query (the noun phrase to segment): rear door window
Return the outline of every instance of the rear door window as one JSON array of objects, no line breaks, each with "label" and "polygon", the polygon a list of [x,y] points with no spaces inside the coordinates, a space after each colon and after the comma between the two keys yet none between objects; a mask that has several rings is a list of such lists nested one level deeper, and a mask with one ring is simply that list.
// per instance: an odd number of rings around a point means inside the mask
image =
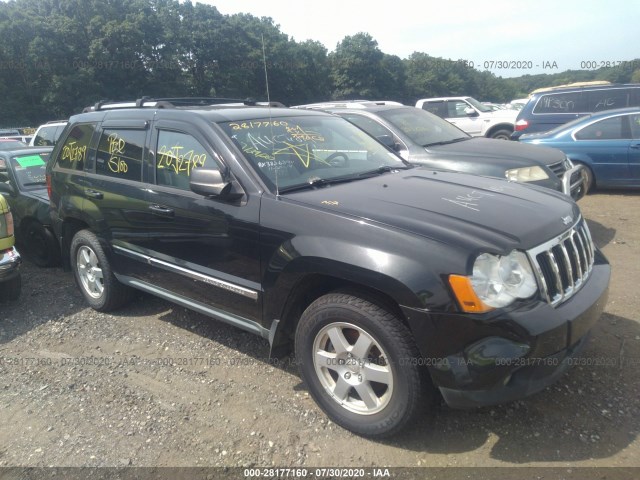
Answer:
[{"label": "rear door window", "polygon": [[65,139],[57,161],[57,167],[75,170],[83,170],[84,168],[91,142],[91,140],[96,128],[95,124],[78,124],[73,127]]},{"label": "rear door window", "polygon": [[102,133],[98,146],[96,158],[96,173],[112,177],[136,181],[141,181],[142,175],[142,164],[146,134],[146,130],[127,129],[105,129]]},{"label": "rear door window", "polygon": [[627,126],[628,117],[623,115],[605,119],[594,123],[584,128],[575,134],[576,140],[610,140],[631,138]]},{"label": "rear door window", "polygon": [[446,103],[445,101],[435,101],[431,102],[424,102],[422,108],[425,110],[438,116],[442,118],[446,118],[448,113]]},{"label": "rear door window", "polygon": [[391,136],[395,138],[392,132],[388,129],[374,120],[367,117],[361,115],[347,114],[341,114],[343,117],[362,129],[372,136],[376,137],[385,136]]},{"label": "rear door window", "polygon": [[628,107],[629,101],[629,89],[604,89],[585,92],[587,100],[587,107],[589,112],[594,112],[611,109]]}]

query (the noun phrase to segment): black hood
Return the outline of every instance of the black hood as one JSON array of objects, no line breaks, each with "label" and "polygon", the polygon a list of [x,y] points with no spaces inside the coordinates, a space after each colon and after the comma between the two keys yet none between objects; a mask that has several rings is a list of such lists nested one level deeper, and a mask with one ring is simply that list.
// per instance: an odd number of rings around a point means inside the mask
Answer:
[{"label": "black hood", "polygon": [[580,216],[579,208],[568,197],[548,189],[471,175],[430,170],[425,168],[415,168],[409,170],[385,174],[369,179],[288,194],[281,197],[325,210],[382,223],[397,229],[468,249],[501,252],[507,252],[514,248],[527,249],[540,244],[567,230]]},{"label": "black hood", "polygon": [[471,157],[473,161],[500,166],[501,168],[506,169],[530,166],[534,164],[540,164],[549,165],[561,162],[565,158],[565,154],[560,150],[547,147],[517,143],[519,142],[474,137],[466,140],[445,145],[429,147],[425,150],[431,154],[443,159],[453,157],[460,159],[466,156]]}]

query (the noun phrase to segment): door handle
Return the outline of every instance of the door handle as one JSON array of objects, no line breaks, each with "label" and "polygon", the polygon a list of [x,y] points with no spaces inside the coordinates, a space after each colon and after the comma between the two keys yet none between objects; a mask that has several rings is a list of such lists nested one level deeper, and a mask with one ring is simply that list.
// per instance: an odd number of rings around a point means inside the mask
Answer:
[{"label": "door handle", "polygon": [[149,206],[149,208],[155,216],[156,215],[166,217],[173,218],[175,214],[174,210],[166,207],[161,206],[161,205],[154,204]]},{"label": "door handle", "polygon": [[640,143],[635,143],[637,144],[632,144],[631,143],[630,148],[636,149],[640,149]]},{"label": "door handle", "polygon": [[92,189],[85,189],[85,194],[89,197],[97,199],[103,199],[103,193]]}]

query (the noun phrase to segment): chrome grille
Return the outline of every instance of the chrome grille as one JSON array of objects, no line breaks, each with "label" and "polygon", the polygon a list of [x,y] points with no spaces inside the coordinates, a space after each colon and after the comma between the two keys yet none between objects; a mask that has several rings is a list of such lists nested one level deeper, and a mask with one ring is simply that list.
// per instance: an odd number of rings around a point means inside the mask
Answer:
[{"label": "chrome grille", "polygon": [[564,174],[567,170],[567,166],[564,160],[563,161],[553,164],[548,165],[548,167],[558,178],[562,179],[562,178]]},{"label": "chrome grille", "polygon": [[558,237],[527,252],[534,267],[542,295],[548,303],[555,306],[565,301],[577,292],[590,275],[594,262],[594,248],[591,236],[586,221],[580,219],[573,227]]}]

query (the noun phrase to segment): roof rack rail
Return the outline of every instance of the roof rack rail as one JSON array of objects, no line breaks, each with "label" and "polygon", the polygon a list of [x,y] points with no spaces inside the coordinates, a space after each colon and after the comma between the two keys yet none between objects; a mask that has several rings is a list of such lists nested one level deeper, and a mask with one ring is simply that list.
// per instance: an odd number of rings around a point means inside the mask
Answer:
[{"label": "roof rack rail", "polygon": [[207,107],[219,105],[238,106],[260,106],[285,107],[285,105],[279,102],[259,102],[252,98],[240,99],[217,97],[175,97],[159,98],[144,96],[134,101],[118,102],[103,100],[99,101],[92,106],[83,109],[83,113],[103,110],[125,108],[167,108],[190,107]]}]

